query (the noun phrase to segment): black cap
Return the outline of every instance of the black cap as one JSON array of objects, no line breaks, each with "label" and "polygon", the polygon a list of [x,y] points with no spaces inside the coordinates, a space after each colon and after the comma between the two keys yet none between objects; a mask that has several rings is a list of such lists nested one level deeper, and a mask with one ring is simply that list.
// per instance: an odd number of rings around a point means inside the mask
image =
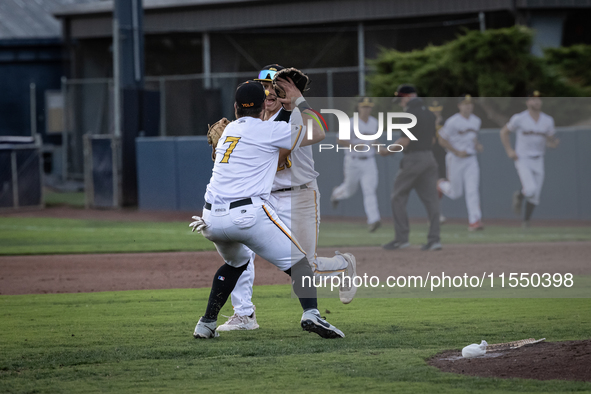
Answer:
[{"label": "black cap", "polygon": [[280,65],[276,64],[271,64],[266,66],[259,72],[258,77],[253,80],[258,81],[263,81],[272,82],[276,72],[280,71],[280,70],[284,69],[284,67]]},{"label": "black cap", "polygon": [[528,92],[528,96],[526,97],[541,97],[541,94],[539,90],[532,90]]},{"label": "black cap", "polygon": [[415,87],[409,84],[402,84],[400,85],[399,85],[395,93],[396,98],[395,96],[392,100],[393,103],[398,103],[401,97],[405,96],[412,93],[417,93]]},{"label": "black cap", "polygon": [[362,97],[358,102],[358,106],[361,107],[373,107],[374,105],[374,104],[371,99],[367,97]]},{"label": "black cap", "polygon": [[459,97],[458,98],[458,104],[464,103],[464,102],[468,103],[472,103],[474,102],[473,97],[469,94],[465,94]]},{"label": "black cap", "polygon": [[417,92],[416,88],[412,85],[408,84],[402,84],[400,85],[399,85],[396,91],[396,96],[399,97],[406,94],[417,93]]},{"label": "black cap", "polygon": [[242,108],[252,108],[261,107],[266,97],[266,93],[264,87],[260,82],[250,80],[243,83],[238,86],[235,95],[235,100],[238,106]]}]

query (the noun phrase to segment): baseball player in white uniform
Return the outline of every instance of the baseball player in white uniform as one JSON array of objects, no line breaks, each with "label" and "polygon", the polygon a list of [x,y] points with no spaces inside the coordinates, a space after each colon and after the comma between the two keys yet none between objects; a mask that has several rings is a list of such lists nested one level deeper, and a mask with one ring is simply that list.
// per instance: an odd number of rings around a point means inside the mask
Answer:
[{"label": "baseball player in white uniform", "polygon": [[[339,145],[347,147],[351,150],[345,150],[344,165],[344,180],[342,184],[334,188],[331,197],[332,208],[337,208],[339,201],[349,198],[355,194],[360,184],[362,189],[364,207],[367,218],[368,232],[375,232],[381,225],[381,219],[378,206],[377,192],[378,182],[378,171],[375,158],[376,152],[375,147],[366,145],[364,141],[356,137],[354,133],[354,127],[358,126],[358,131],[362,134],[375,135],[379,127],[377,119],[371,115],[373,103],[369,98],[365,97],[360,100],[357,106],[358,119],[352,118],[350,120],[352,137],[350,141],[338,141]],[[357,150],[356,146],[363,147]],[[366,151],[367,147],[371,148]]]},{"label": "baseball player in white uniform", "polygon": [[454,199],[461,197],[464,191],[469,220],[468,231],[483,230],[480,204],[479,185],[480,174],[477,153],[482,151],[482,146],[478,141],[478,134],[481,124],[481,119],[472,113],[473,109],[473,101],[471,95],[465,95],[459,98],[458,104],[459,112],[448,118],[439,132],[439,142],[448,152],[446,156],[447,179],[440,179],[438,183],[438,190],[449,198]]},{"label": "baseball player in white uniform", "polygon": [[[266,91],[260,82],[248,81],[237,87],[235,100],[236,120],[226,127],[215,148],[215,162],[211,179],[206,191],[203,217],[190,224],[213,242],[225,262],[215,274],[206,311],[197,324],[193,334],[195,338],[213,338],[217,336],[217,316],[252,257],[252,251],[269,261],[292,277],[293,288],[304,310],[301,321],[301,328],[327,338],[345,337],[342,332],[322,319],[317,308],[316,289],[311,283],[305,284],[303,278],[311,278],[313,274],[304,250],[269,202],[273,180],[275,176],[280,149],[294,150],[303,145],[308,145],[324,139],[324,130],[320,127],[312,125],[312,139],[305,138],[308,133],[303,124],[309,117],[307,109],[302,114],[297,108],[292,115],[292,123],[278,122],[266,122],[262,120]],[[287,97],[298,98],[291,95],[296,86],[285,81]]]},{"label": "baseball player in white uniform", "polygon": [[[278,215],[296,237],[306,254],[315,276],[328,276],[341,275],[352,278],[356,275],[356,260],[352,254],[336,252],[336,256],[329,258],[317,256],[317,247],[320,219],[320,196],[316,180],[318,174],[315,170],[311,145],[292,150],[281,150],[280,161],[273,183],[270,201]],[[217,331],[252,330],[259,327],[256,317],[255,306],[252,302],[253,286],[255,276],[254,267],[254,252],[247,269],[240,277],[231,296],[234,313],[226,322],[218,327]],[[284,67],[274,64],[265,67],[255,80],[260,81],[269,93],[266,98],[264,120],[274,122],[289,121],[294,114],[282,108],[282,103],[273,88],[272,81],[275,73]],[[351,302],[357,289],[350,281],[342,281],[343,285],[339,288],[339,297],[343,303]],[[282,100],[284,105],[289,106],[289,100]]]},{"label": "baseball player in white uniform", "polygon": [[[509,158],[513,160],[522,186],[521,190],[516,191],[513,196],[513,209],[517,216],[521,214],[524,198],[526,202],[523,220],[523,228],[529,227],[531,216],[535,207],[539,204],[542,186],[544,181],[544,156],[546,147],[556,148],[560,142],[555,136],[554,119],[541,111],[542,103],[540,92],[536,90],[531,93],[526,101],[527,109],[512,116],[508,123],[501,130],[501,140]],[[516,132],[516,142],[515,151],[511,146],[509,132]]]}]

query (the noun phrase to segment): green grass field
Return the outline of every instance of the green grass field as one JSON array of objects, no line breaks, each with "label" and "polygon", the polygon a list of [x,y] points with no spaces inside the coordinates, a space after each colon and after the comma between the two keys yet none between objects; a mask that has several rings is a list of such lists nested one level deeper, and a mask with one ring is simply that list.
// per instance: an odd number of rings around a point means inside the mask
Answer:
[{"label": "green grass field", "polygon": [[[47,254],[141,252],[187,251],[215,250],[213,244],[196,233],[191,233],[188,222],[117,222],[101,220],[83,220],[69,219],[0,217],[0,255]],[[518,227],[498,226],[488,226],[484,231],[473,233],[468,232],[465,225],[445,224],[441,229],[442,243],[447,244],[521,242],[591,241],[591,229],[587,227],[535,227],[525,230]],[[367,231],[366,225],[362,223],[333,222],[323,222],[321,226],[319,241],[319,246],[378,246],[393,239],[393,230],[387,226],[370,235]],[[416,224],[412,226],[410,243],[419,244],[426,242],[427,224]]]},{"label": "green grass field", "polygon": [[72,207],[83,208],[85,207],[85,192],[56,192],[49,190],[44,190],[44,198],[46,206],[50,206],[67,205]]},{"label": "green grass field", "polygon": [[[546,392],[591,391],[591,383],[556,381],[510,380],[467,377],[443,373],[425,363],[427,358],[445,349],[458,348],[485,339],[492,343],[528,337],[545,337],[553,341],[587,338],[591,336],[591,304],[585,299],[561,300],[471,299],[467,300],[415,299],[358,299],[346,307],[335,300],[321,300],[321,311],[330,310],[326,317],[348,335],[343,340],[324,340],[299,328],[300,309],[297,301],[289,297],[289,288],[285,286],[260,286],[255,289],[260,329],[256,331],[223,333],[216,340],[196,340],[192,338],[193,328],[206,302],[208,289],[112,292],[79,294],[0,296],[0,392],[70,393],[75,392],[314,392],[488,392]],[[232,314],[227,306],[222,313]]]},{"label": "green grass field", "polygon": [[[505,298],[429,299],[407,298],[392,299],[358,298],[347,306],[334,299],[319,299],[321,312],[347,335],[343,340],[324,340],[299,328],[300,308],[287,286],[260,286],[255,288],[254,297],[260,329],[255,331],[223,333],[216,340],[195,340],[192,336],[193,329],[206,304],[209,289],[188,289],[67,294],[0,296],[0,393],[158,392],[239,393],[257,392],[449,392],[591,392],[591,383],[559,381],[479,378],[447,374],[427,365],[425,360],[446,349],[456,349],[484,339],[491,343],[534,337],[555,341],[591,338],[591,304],[588,298],[570,299],[517,299]],[[188,222],[160,223],[14,218],[2,217],[0,221],[0,254],[94,253],[190,250],[214,250],[212,244],[190,231]],[[443,243],[535,242],[591,240],[591,231],[583,227],[538,227],[525,232],[519,228],[489,226],[483,233],[471,234],[461,225],[445,225],[442,229]],[[392,230],[384,227],[374,234],[367,234],[365,225],[350,223],[322,223],[320,246],[378,245],[391,240]],[[425,239],[426,225],[412,225],[411,243],[419,244]],[[221,314],[233,314],[228,303]]]}]

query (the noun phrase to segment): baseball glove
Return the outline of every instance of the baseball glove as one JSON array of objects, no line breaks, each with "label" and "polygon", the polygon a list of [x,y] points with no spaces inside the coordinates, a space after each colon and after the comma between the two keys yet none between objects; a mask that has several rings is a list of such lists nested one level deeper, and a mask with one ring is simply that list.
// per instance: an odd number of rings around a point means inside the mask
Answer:
[{"label": "baseball glove", "polygon": [[231,122],[226,118],[224,117],[212,125],[208,125],[207,139],[208,143],[212,146],[212,160],[216,161],[215,160],[215,149],[217,145],[218,141],[221,137],[223,132],[227,126]]},{"label": "baseball glove", "polygon": [[276,80],[279,78],[287,80],[288,77],[293,81],[295,85],[302,93],[309,89],[310,80],[308,76],[301,71],[297,69],[292,67],[293,68],[286,68],[279,71],[275,74],[273,81],[273,86],[279,98],[285,98],[286,95],[284,90],[278,85],[277,86]]}]

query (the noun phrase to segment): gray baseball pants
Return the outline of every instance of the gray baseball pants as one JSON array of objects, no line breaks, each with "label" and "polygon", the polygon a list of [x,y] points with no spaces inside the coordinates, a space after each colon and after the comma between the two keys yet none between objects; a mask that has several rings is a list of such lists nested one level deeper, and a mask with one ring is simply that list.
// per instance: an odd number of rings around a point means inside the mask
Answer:
[{"label": "gray baseball pants", "polygon": [[409,194],[414,188],[426,209],[430,225],[428,235],[428,243],[440,242],[440,225],[439,200],[437,190],[437,186],[438,168],[433,154],[430,149],[429,151],[422,151],[405,153],[401,163],[401,167],[396,176],[391,201],[392,208],[394,219],[395,241],[401,243],[406,243],[409,239],[409,223],[407,211],[407,205]]}]

